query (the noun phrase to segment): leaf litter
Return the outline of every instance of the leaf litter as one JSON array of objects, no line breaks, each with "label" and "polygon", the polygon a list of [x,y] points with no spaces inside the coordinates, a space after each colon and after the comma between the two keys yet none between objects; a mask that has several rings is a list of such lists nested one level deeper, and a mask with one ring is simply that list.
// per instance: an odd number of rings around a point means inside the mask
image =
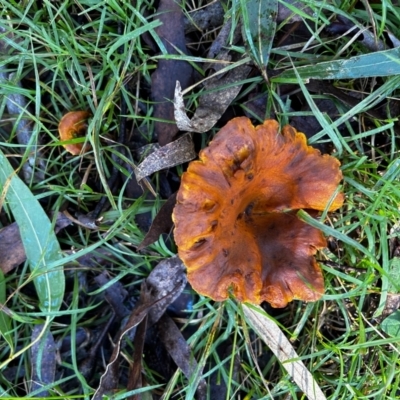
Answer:
[{"label": "leaf litter", "polygon": [[149,325],[155,324],[161,317],[167,308],[180,294],[186,286],[186,278],[184,274],[184,267],[179,258],[175,257],[160,262],[153,270],[147,279],[142,285],[140,298],[139,302],[128,318],[126,324],[118,334],[112,355],[107,365],[105,373],[101,377],[100,384],[95,393],[93,399],[101,399],[103,395],[117,388],[119,380],[119,360],[124,338],[129,332],[133,330],[146,318]]}]

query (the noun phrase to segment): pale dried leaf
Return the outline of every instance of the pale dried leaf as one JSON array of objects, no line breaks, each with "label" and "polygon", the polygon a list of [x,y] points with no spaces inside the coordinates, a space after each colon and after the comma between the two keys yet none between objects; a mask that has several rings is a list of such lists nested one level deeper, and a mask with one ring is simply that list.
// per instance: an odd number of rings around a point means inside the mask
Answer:
[{"label": "pale dried leaf", "polygon": [[303,363],[289,341],[277,325],[270,319],[264,316],[264,312],[260,307],[252,306],[250,307],[244,304],[243,309],[246,320],[259,336],[268,346],[282,364],[292,378],[308,398],[310,400],[326,400],[326,398],[315,380]]},{"label": "pale dried leaf", "polygon": [[183,131],[203,133],[211,129],[216,123],[241,90],[242,85],[241,81],[246,78],[252,68],[244,64],[242,64],[230,70],[223,76],[216,75],[205,82],[205,88],[206,92],[199,98],[199,105],[192,120],[188,119],[185,109],[181,87],[179,81],[176,82],[175,96],[174,100],[175,114],[175,118],[178,128]]}]

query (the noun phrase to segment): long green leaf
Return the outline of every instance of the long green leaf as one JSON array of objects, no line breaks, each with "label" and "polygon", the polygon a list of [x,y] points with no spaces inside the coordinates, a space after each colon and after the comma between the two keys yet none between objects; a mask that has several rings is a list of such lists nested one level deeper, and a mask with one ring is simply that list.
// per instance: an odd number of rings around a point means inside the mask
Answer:
[{"label": "long green leaf", "polygon": [[290,69],[275,77],[271,80],[278,82],[296,78],[296,71],[303,80],[312,79],[349,79],[391,76],[400,74],[400,47],[388,50],[375,52],[373,53],[352,57],[346,60],[339,60],[324,62],[312,65],[308,65],[296,68],[296,70]]},{"label": "long green leaf", "polygon": [[38,297],[40,302],[40,307],[43,312],[59,311],[64,294],[65,282],[64,274],[62,268],[52,268],[52,264],[62,258],[60,247],[51,223],[40,204],[25,184],[18,176],[8,161],[4,154],[0,150],[0,185],[3,189],[1,198],[5,197],[7,203],[19,227],[22,241],[31,270]]}]

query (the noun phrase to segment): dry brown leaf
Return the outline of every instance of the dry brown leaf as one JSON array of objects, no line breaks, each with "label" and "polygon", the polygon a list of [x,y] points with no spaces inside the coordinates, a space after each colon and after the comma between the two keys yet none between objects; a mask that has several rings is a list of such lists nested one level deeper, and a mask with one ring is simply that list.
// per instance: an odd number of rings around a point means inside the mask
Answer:
[{"label": "dry brown leaf", "polygon": [[162,233],[169,233],[173,226],[172,216],[172,212],[176,202],[176,197],[177,193],[173,193],[163,205],[155,217],[149,230],[142,242],[138,245],[137,250],[139,251],[153,243],[158,240]]},{"label": "dry brown leaf", "polygon": [[[190,346],[187,343],[181,332],[172,319],[165,313],[158,322],[157,327],[159,336],[168,352],[176,364],[182,371],[188,380],[193,380],[195,374],[199,375],[200,371],[197,371],[198,365],[192,354]],[[206,381],[200,378],[197,389],[197,400],[207,399],[207,388]]]}]

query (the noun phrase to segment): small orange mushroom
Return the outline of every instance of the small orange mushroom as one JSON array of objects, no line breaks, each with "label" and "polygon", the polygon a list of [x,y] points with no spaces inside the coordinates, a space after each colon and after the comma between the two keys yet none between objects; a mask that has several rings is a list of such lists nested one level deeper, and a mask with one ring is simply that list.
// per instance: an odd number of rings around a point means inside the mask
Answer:
[{"label": "small orange mushroom", "polygon": [[199,160],[191,162],[182,179],[173,216],[175,227],[174,233],[179,255],[187,268],[189,282],[197,292],[218,301],[227,300],[230,290],[239,301],[257,304],[267,300],[273,307],[283,307],[294,299],[314,301],[320,298],[325,290],[322,272],[314,257],[317,250],[326,246],[326,241],[321,231],[301,221],[296,215],[296,210],[303,209],[315,217],[330,204],[328,210],[332,211],[342,206],[344,198],[343,193],[335,194],[342,177],[339,161],[330,155],[323,155],[317,150],[307,145],[305,135],[286,125],[280,134],[278,122],[269,119],[255,128],[248,118],[240,117],[232,120],[219,131],[209,146],[200,152]]},{"label": "small orange mushroom", "polygon": [[[91,113],[87,111],[72,111],[64,115],[60,121],[58,128],[60,136],[61,141],[66,141],[77,138],[85,136],[88,126],[86,121],[91,115]],[[87,151],[92,147],[87,143],[83,149],[84,143],[70,143],[68,144],[63,144],[63,146],[67,151],[73,155],[78,155]]]}]

